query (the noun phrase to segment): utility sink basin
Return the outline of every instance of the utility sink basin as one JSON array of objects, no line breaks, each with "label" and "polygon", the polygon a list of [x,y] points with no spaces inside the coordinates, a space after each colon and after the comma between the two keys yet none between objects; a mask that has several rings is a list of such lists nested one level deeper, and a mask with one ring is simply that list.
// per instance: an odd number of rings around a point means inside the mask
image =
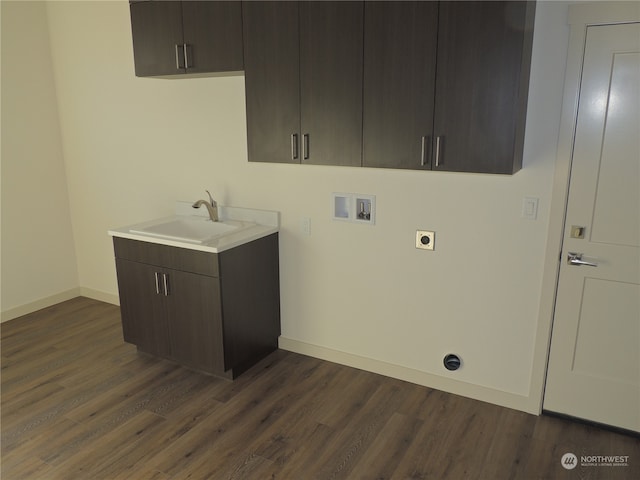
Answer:
[{"label": "utility sink basin", "polygon": [[214,222],[208,219],[197,217],[186,217],[184,218],[175,218],[156,223],[148,224],[131,228],[130,232],[139,234],[148,235],[171,240],[175,240],[196,243],[201,243],[226,234],[233,232],[240,228],[241,224],[234,224],[223,222]]},{"label": "utility sink basin", "polygon": [[174,215],[108,230],[109,235],[127,239],[213,253],[219,253],[253,241],[278,232],[280,223],[278,212],[273,211],[250,209],[218,205],[219,222],[214,222],[210,220],[208,211],[203,208],[199,209],[192,208],[193,202],[177,201]]}]

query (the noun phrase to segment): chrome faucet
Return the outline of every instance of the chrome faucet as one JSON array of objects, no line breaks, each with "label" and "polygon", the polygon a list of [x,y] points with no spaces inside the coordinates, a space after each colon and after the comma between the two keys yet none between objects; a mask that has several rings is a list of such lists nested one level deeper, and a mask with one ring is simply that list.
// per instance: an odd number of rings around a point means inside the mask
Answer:
[{"label": "chrome faucet", "polygon": [[209,201],[203,200],[202,199],[195,202],[192,206],[194,208],[200,208],[203,204],[207,208],[211,221],[216,222],[219,220],[218,216],[217,203],[212,197],[209,191],[205,190],[209,197]]}]

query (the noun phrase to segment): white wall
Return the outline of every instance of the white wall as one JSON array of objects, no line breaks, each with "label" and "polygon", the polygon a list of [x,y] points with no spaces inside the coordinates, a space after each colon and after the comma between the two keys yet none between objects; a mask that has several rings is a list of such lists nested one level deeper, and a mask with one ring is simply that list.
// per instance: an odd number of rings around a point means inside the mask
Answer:
[{"label": "white wall", "polygon": [[[85,294],[115,300],[117,289],[109,228],[170,214],[175,199],[196,200],[209,188],[221,204],[282,211],[281,262],[282,343],[285,347],[533,412],[527,400],[540,392],[529,392],[553,176],[568,31],[565,3],[538,2],[524,168],[514,176],[501,176],[333,167],[247,163],[243,76],[179,80],[144,79],[134,77],[128,2],[115,2],[48,2],[47,7],[80,284]],[[330,199],[333,191],[373,194],[378,198],[375,227],[331,221]],[[415,250],[414,238],[417,227],[437,231],[436,252]],[[521,203],[526,195],[541,199],[537,221],[521,219]],[[450,374],[441,365],[446,352],[456,352],[463,357],[464,368]],[[301,234],[300,217],[311,217],[311,237]]]},{"label": "white wall", "polygon": [[61,141],[59,120],[50,51],[49,36],[45,5],[40,2],[2,2],[2,50],[1,54],[2,68],[2,148],[1,207],[2,229],[1,253],[2,257],[2,320],[78,295],[78,277]]}]

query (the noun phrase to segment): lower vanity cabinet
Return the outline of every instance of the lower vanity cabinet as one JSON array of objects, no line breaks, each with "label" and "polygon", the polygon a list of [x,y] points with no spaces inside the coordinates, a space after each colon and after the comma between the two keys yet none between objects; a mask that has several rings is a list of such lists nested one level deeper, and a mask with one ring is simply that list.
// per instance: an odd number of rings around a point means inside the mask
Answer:
[{"label": "lower vanity cabinet", "polygon": [[171,360],[200,371],[227,378],[234,378],[277,348],[280,326],[278,256],[278,235],[273,234],[217,254],[117,237],[114,241],[124,340],[137,346],[140,351]]}]

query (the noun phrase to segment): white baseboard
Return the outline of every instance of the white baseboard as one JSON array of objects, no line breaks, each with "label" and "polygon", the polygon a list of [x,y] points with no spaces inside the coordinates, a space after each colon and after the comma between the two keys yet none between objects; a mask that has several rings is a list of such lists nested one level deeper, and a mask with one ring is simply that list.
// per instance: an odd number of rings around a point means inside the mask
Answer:
[{"label": "white baseboard", "polygon": [[119,295],[110,294],[99,290],[95,290],[90,288],[84,287],[80,287],[80,296],[81,296],[108,303],[115,305],[120,305],[119,299]]},{"label": "white baseboard", "polygon": [[26,315],[50,306],[72,299],[81,295],[81,291],[80,287],[76,287],[57,294],[33,301],[1,312],[0,322],[4,322],[21,316]]},{"label": "white baseboard", "polygon": [[529,397],[459,381],[401,366],[323,347],[280,336],[279,341],[279,348],[289,351],[306,355],[390,377],[439,390],[537,415],[539,412]]},{"label": "white baseboard", "polygon": [[76,287],[54,295],[33,301],[23,305],[6,310],[1,312],[0,323],[25,315],[29,314],[47,307],[81,296],[116,305],[119,305],[119,296],[84,287]]}]

